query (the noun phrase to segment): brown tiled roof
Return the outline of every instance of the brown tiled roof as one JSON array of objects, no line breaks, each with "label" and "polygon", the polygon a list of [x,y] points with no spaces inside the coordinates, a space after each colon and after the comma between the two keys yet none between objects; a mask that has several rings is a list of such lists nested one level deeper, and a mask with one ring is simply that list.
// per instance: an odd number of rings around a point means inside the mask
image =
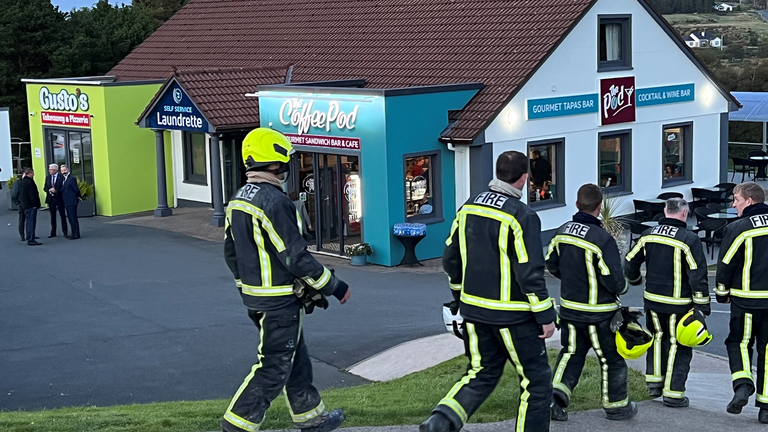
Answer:
[{"label": "brown tiled roof", "polygon": [[[229,68],[194,69],[178,69],[174,70],[172,77],[179,83],[209,122],[218,130],[244,126],[250,127],[259,125],[258,99],[254,97],[246,97],[245,93],[255,93],[257,85],[280,84],[285,82],[289,66],[279,66],[261,68],[257,67],[243,68],[239,67]],[[161,90],[156,97],[160,97],[165,85]]]},{"label": "brown tiled roof", "polygon": [[[120,81],[166,79],[174,67],[187,68],[296,65],[292,82],[304,82],[362,78],[373,88],[389,88],[475,82],[482,82],[486,85],[461,112],[450,119],[455,121],[445,134],[452,139],[471,140],[478,136],[596,0],[190,0],[180,11],[109,72]],[[660,25],[669,31],[670,25],[658,16]],[[712,77],[694,56],[690,59]],[[638,0],[652,12],[646,0]],[[690,51],[680,39],[681,49]]]},{"label": "brown tiled roof", "polygon": [[542,61],[568,30],[595,0],[226,0],[190,0],[184,7],[110,72],[120,81],[166,79],[172,72],[172,66],[184,68],[297,65],[291,81],[300,82],[364,78],[370,88],[392,88],[482,81],[486,86],[457,117],[458,122],[451,130],[451,138],[472,139],[483,130],[513,93]]}]

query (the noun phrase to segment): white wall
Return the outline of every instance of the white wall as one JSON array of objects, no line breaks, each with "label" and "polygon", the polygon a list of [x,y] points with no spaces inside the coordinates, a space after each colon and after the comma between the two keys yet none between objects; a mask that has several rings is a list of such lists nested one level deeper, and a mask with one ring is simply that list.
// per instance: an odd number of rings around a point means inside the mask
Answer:
[{"label": "white wall", "polygon": [[184,164],[183,141],[183,136],[181,131],[172,131],[173,161],[175,206],[178,206],[178,199],[207,203],[211,203],[211,183],[210,160],[210,136],[206,134],[206,165],[207,185],[201,185],[186,183],[184,181]]},{"label": "white wall", "polygon": [[[539,211],[543,230],[556,228],[575,212],[575,195],[581,184],[598,182],[598,133],[632,128],[632,194],[624,198],[627,212],[632,207],[632,199],[655,198],[660,192],[681,191],[690,199],[690,187],[711,186],[719,183],[720,113],[728,112],[728,102],[636,0],[599,0],[530,80],[486,130],[486,142],[494,142],[494,159],[507,150],[527,151],[527,142],[551,138],[565,138],[565,207]],[[634,76],[636,88],[695,83],[695,101],[637,108],[635,122],[600,127],[599,113],[595,113],[527,121],[526,100],[531,99],[600,93],[600,79]],[[598,14],[632,14],[632,70],[597,73]],[[662,125],[693,121],[693,184],[662,189]]]},{"label": "white wall", "polygon": [[11,143],[11,136],[9,118],[9,111],[5,108],[0,108],[0,169],[3,169],[0,173],[0,181],[6,181],[10,179],[13,174],[13,167]]}]

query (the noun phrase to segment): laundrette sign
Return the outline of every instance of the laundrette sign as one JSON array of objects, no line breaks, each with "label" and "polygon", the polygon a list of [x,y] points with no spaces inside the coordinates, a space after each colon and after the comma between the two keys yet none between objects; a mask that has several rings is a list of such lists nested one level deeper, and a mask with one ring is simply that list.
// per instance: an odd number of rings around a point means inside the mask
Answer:
[{"label": "laundrette sign", "polygon": [[[595,93],[562,97],[535,99],[528,99],[527,104],[528,118],[529,120],[594,113],[600,112],[599,95]],[[639,107],[695,101],[695,88],[694,83],[678,85],[635,89],[635,105]]]},{"label": "laundrette sign", "polygon": [[208,132],[209,126],[205,118],[182,88],[174,81],[166,90],[153,109],[146,117],[147,127],[154,129],[171,130],[178,130],[196,132]]}]

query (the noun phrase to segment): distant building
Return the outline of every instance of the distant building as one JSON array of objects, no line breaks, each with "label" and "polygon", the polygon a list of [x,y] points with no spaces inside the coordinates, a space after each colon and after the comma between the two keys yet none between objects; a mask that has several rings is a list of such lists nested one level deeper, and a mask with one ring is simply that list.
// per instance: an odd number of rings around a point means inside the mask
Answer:
[{"label": "distant building", "polygon": [[722,39],[713,35],[709,32],[705,31],[698,32],[692,33],[684,38],[685,43],[692,48],[702,48],[709,47],[720,48],[722,45]]}]

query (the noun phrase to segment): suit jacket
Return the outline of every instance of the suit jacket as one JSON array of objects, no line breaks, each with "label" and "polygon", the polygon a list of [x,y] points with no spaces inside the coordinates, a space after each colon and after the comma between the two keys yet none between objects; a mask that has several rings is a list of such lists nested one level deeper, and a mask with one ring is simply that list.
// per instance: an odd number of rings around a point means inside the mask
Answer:
[{"label": "suit jacket", "polygon": [[[60,172],[56,176],[56,180],[55,185],[52,185],[53,176],[47,174],[45,181],[43,190],[46,195],[45,203],[48,204],[54,203],[55,204],[59,204],[63,203],[62,192],[64,176]],[[49,191],[52,187],[56,189],[56,193],[52,195]]]},{"label": "suit jacket", "polygon": [[65,206],[76,206],[78,203],[81,196],[80,191],[78,185],[77,179],[73,174],[69,174],[67,178],[63,183],[62,193],[63,201]]},{"label": "suit jacket", "polygon": [[41,207],[40,196],[36,184],[33,179],[28,177],[19,180],[20,184],[19,196],[20,208],[24,210]]}]

